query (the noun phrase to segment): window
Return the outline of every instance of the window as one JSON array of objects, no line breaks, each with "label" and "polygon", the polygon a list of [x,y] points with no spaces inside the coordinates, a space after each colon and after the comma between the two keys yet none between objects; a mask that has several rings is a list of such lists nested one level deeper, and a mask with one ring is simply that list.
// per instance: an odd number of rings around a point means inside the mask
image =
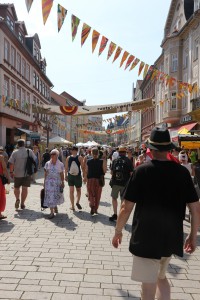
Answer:
[{"label": "window", "polygon": [[33,86],[36,87],[36,74],[37,73],[33,72]]},{"label": "window", "polygon": [[177,105],[176,92],[173,92],[171,95],[171,110],[176,110],[177,109]]},{"label": "window", "polygon": [[17,86],[17,92],[16,97],[19,103],[19,107],[21,107],[21,88],[18,84]]},{"label": "window", "polygon": [[27,99],[26,104],[26,110],[29,114],[30,112],[30,93],[27,93],[26,101]]},{"label": "window", "polygon": [[25,110],[25,91],[26,90],[22,89],[22,93],[21,102],[21,108],[24,112]]},{"label": "window", "polygon": [[40,80],[40,87],[39,90],[41,94],[42,92],[42,80]]},{"label": "window", "polygon": [[24,38],[21,32],[19,32],[19,36],[18,34],[19,39],[22,44],[24,43]]},{"label": "window", "polygon": [[42,87],[42,95],[46,94],[45,93],[45,84],[43,82]]},{"label": "window", "polygon": [[16,84],[13,82],[11,82],[11,98],[14,99],[16,98]]},{"label": "window", "polygon": [[30,65],[28,64],[26,64],[26,78],[29,82],[30,80]]},{"label": "window", "polygon": [[26,62],[23,58],[22,60],[22,75],[25,79],[26,73]]},{"label": "window", "polygon": [[193,86],[192,95],[192,99],[197,99],[198,95],[199,88],[198,87],[197,83],[194,83]]},{"label": "window", "polygon": [[16,68],[19,73],[21,73],[21,57],[19,53],[17,53],[17,68]]},{"label": "window", "polygon": [[168,112],[168,96],[169,95],[165,94],[164,108],[164,112]]},{"label": "window", "polygon": [[4,43],[4,59],[9,62],[9,58],[10,44],[9,43],[5,38]]},{"label": "window", "polygon": [[9,77],[8,79],[5,75],[4,80],[4,96],[8,97],[9,95]]},{"label": "window", "polygon": [[37,74],[36,79],[36,87],[39,91],[39,76]]},{"label": "window", "polygon": [[11,64],[15,69],[16,63],[16,51],[14,47],[11,47]]},{"label": "window", "polygon": [[172,54],[171,59],[172,60],[171,63],[171,68],[172,72],[176,72],[178,67],[178,55],[176,54]]},{"label": "window", "polygon": [[188,62],[189,58],[188,51],[187,49],[184,54],[183,62],[183,66],[184,68],[188,68]]},{"label": "window", "polygon": [[185,95],[182,99],[182,109],[186,109],[187,107],[187,96]]},{"label": "window", "polygon": [[9,26],[12,31],[14,31],[14,23],[12,19],[11,20],[10,16],[7,16],[6,18],[6,22],[8,26]]},{"label": "window", "polygon": [[197,60],[198,59],[199,45],[199,41],[197,38],[194,42],[194,60]]}]

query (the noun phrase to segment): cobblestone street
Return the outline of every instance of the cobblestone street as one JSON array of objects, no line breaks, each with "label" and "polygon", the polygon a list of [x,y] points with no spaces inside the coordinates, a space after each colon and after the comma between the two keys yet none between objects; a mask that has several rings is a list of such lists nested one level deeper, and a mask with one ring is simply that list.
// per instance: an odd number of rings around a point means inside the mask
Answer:
[{"label": "cobblestone street", "polygon": [[[83,208],[82,212],[75,211],[74,213],[69,210],[70,205],[68,196],[69,192],[66,185],[65,190],[65,202],[59,209],[59,213],[52,221],[47,218],[49,211],[41,212],[40,207],[40,192],[43,182],[43,178],[37,179],[37,184],[33,184],[30,188],[25,210],[16,212],[14,206],[13,183],[7,199],[6,220],[0,221],[0,239],[1,243],[0,254],[0,299],[65,300],[69,299],[78,300],[99,300],[140,299],[140,284],[130,280],[132,260],[131,255],[128,250],[131,226],[131,217],[123,233],[123,241],[120,249],[114,249],[111,244],[115,224],[110,223],[108,218],[112,213],[109,180],[109,175],[107,174],[98,216],[91,217],[85,193],[87,188],[83,186],[81,202]],[[182,259],[177,257],[171,260],[168,276],[172,287],[172,299],[182,299],[195,300],[200,299],[200,250],[199,246],[194,255],[186,256]],[[185,222],[185,232],[188,231],[189,223]],[[42,178],[42,171],[38,174]]]}]

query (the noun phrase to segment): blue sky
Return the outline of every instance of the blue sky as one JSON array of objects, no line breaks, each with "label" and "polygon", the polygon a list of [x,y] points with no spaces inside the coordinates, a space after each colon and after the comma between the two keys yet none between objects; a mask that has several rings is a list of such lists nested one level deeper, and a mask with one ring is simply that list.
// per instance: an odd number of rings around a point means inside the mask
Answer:
[{"label": "blue sky", "polygon": [[[130,72],[119,67],[121,56],[113,64],[112,62],[114,55],[107,61],[107,57],[108,45],[100,57],[98,57],[98,51],[100,40],[94,53],[92,55],[91,44],[92,32],[81,49],[81,33],[83,21],[106,37],[113,42],[150,65],[156,60],[161,53],[160,45],[163,37],[164,28],[171,0],[123,0],[54,0],[54,4],[45,26],[43,25],[41,4],[41,0],[35,0],[28,15],[24,0],[5,0],[4,3],[14,3],[18,19],[25,22],[28,33],[31,34],[38,33],[40,38],[42,56],[46,58],[47,64],[47,75],[54,84],[53,90],[58,93],[66,91],[79,100],[86,100],[86,105],[93,105],[113,103],[118,103],[130,101],[132,96],[132,85],[135,84],[137,79],[142,79],[142,77],[138,78],[138,67],[134,70]],[[57,6],[58,2],[68,10],[68,15],[59,34],[57,30]],[[77,35],[73,43],[71,36],[71,14],[75,15],[81,19],[81,21]]]}]

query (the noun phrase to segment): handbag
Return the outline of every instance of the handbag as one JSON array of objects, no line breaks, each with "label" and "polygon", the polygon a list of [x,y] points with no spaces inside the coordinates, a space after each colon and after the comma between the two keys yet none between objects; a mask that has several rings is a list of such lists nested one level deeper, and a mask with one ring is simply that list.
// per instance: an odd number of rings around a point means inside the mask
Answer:
[{"label": "handbag", "polygon": [[45,191],[45,190],[43,187],[40,192],[40,196],[41,206],[41,211],[42,211],[48,207],[46,206],[44,206]]},{"label": "handbag", "polygon": [[104,187],[105,183],[105,180],[104,175],[101,175],[99,179],[99,185],[102,187]]},{"label": "handbag", "polygon": [[1,179],[3,185],[6,185],[8,183],[8,179],[3,175],[0,175]]}]

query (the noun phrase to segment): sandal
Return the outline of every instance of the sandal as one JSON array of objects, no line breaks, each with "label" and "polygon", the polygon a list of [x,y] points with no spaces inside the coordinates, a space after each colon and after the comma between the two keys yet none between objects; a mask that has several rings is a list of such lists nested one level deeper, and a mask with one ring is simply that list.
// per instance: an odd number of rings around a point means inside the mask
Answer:
[{"label": "sandal", "polygon": [[57,206],[54,208],[54,212],[57,214],[58,214],[58,210]]},{"label": "sandal", "polygon": [[2,220],[7,218],[7,216],[1,215],[0,218],[0,220]]},{"label": "sandal", "polygon": [[55,213],[50,213],[50,216],[49,214],[48,219],[53,219],[55,215],[53,214]]},{"label": "sandal", "polygon": [[19,209],[20,201],[18,198],[15,203],[15,209]]},{"label": "sandal", "polygon": [[70,206],[70,210],[75,211],[75,208],[71,207]]}]

